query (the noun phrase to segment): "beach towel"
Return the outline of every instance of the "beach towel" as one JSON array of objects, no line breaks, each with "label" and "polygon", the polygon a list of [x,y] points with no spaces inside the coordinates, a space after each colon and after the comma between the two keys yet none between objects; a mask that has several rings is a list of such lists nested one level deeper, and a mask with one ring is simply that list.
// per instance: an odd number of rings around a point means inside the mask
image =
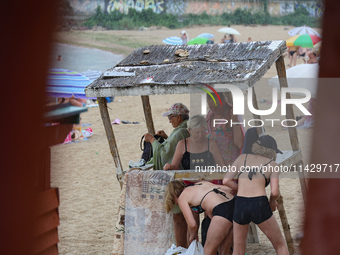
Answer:
[{"label": "beach towel", "polygon": [[[144,254],[154,255],[165,254],[167,250],[172,244],[173,218],[172,213],[167,214],[164,208],[164,193],[167,185],[173,178],[174,174],[170,171],[166,172],[162,171],[149,171],[131,170],[125,174],[117,224],[116,223],[115,236],[113,254],[118,255],[123,254],[127,255]],[[123,204],[124,194],[125,191],[125,204]],[[123,244],[124,249],[121,248]]]}]

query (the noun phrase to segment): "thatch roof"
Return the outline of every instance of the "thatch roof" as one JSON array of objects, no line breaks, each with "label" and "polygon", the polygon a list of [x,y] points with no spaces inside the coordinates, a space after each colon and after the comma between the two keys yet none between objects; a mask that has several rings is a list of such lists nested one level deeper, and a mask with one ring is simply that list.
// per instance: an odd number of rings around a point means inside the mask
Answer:
[{"label": "thatch roof", "polygon": [[[164,45],[153,45],[137,49],[113,68],[109,70],[86,88],[86,95],[89,97],[97,97],[139,95],[172,94],[189,93],[202,93],[197,87],[200,82],[210,84],[232,84],[238,86],[242,89],[246,89],[254,85],[266,72],[277,59],[286,49],[285,41],[266,41],[262,42],[238,43],[174,46]],[[180,49],[186,50],[189,54],[188,56],[179,56],[174,53]],[[150,53],[142,53],[146,50],[150,50]]]}]

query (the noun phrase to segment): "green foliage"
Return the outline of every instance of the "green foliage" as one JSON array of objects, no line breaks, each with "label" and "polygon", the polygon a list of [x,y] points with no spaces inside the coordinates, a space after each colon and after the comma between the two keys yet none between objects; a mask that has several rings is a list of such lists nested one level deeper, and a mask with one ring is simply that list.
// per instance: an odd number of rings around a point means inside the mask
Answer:
[{"label": "green foliage", "polygon": [[[253,13],[249,10],[241,9],[236,9],[234,13],[224,13],[221,15],[209,15],[205,12],[199,15],[195,14],[187,14],[182,16],[180,22],[177,16],[170,14],[158,14],[153,12],[152,9],[144,9],[140,12],[130,8],[128,14],[123,14],[119,11],[115,11],[109,14],[103,13],[99,6],[95,14],[84,23],[84,25],[90,28],[96,25],[102,26],[108,29],[120,30],[133,29],[137,29],[143,26],[145,27],[154,26],[164,26],[170,28],[178,28],[190,26],[207,24],[208,25],[225,25],[241,24],[245,25],[256,24],[262,25],[266,24],[277,25],[289,25],[298,26],[307,25],[313,27],[319,26],[319,21],[313,17],[310,17],[308,11],[304,8],[299,7],[294,13],[281,17],[272,17],[265,11]],[[262,0],[263,4],[267,4],[267,0]]]}]

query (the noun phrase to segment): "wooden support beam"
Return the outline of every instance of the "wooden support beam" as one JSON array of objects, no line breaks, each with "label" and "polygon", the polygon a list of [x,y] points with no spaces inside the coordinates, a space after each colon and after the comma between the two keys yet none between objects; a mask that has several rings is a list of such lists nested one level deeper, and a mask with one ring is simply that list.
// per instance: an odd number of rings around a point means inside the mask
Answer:
[{"label": "wooden support beam", "polygon": [[[259,110],[258,106],[257,99],[254,86],[252,88],[252,100],[253,106],[255,109]],[[263,133],[263,128],[261,127],[256,127],[257,131],[258,136],[259,135]],[[254,119],[261,120],[260,116],[253,113],[253,115]]]},{"label": "wooden support beam", "polygon": [[103,123],[107,137],[111,153],[113,157],[115,165],[117,169],[117,176],[121,174],[122,172],[122,167],[116,142],[111,123],[110,117],[107,108],[107,103],[106,99],[102,97],[98,97],[97,99],[99,104],[100,112]]},{"label": "wooden support beam", "polygon": [[[281,56],[277,59],[276,63],[276,67],[278,75],[279,80],[280,88],[287,87],[288,87],[286,76],[286,72],[283,55]],[[296,127],[290,127],[288,128],[290,140],[293,151],[297,151],[300,150]],[[304,204],[306,201],[306,196],[307,186],[305,180],[304,172],[302,171],[298,171],[303,198]],[[293,107],[291,104],[287,104],[286,109],[286,118],[295,120],[295,117]],[[290,126],[294,125],[294,121],[287,121],[288,125]],[[287,100],[288,99],[292,98],[291,97],[289,92],[286,96]],[[304,165],[302,159],[298,164],[302,164],[302,168]]]},{"label": "wooden support beam", "polygon": [[[283,57],[281,55],[276,62],[276,67],[278,75],[279,80],[280,88],[287,87],[288,87],[286,76],[286,71]],[[298,151],[300,148],[297,133],[297,131],[296,127],[290,127],[288,128],[290,139],[291,144],[294,151]],[[295,117],[293,107],[291,104],[287,104],[286,107],[286,118],[295,120]],[[288,125],[290,126],[294,125],[294,121],[287,121]],[[290,93],[289,92],[286,96],[287,99],[291,99]]]},{"label": "wooden support beam", "polygon": [[277,198],[278,204],[278,209],[280,217],[284,232],[285,238],[287,245],[289,253],[291,255],[295,254],[295,252],[293,240],[292,235],[291,237],[290,227],[288,223],[288,219],[287,219],[283,203],[283,197],[280,195],[278,199]]},{"label": "wooden support beam", "polygon": [[154,135],[155,134],[155,130],[154,126],[153,121],[151,110],[150,102],[149,100],[149,96],[141,96],[143,107],[145,118],[148,130],[148,134],[149,133]]}]

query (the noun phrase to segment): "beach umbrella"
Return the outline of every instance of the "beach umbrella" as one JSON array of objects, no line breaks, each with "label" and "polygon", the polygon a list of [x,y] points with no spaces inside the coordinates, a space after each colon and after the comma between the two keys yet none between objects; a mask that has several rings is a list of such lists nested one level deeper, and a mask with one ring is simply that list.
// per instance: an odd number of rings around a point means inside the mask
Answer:
[{"label": "beach umbrella", "polygon": [[291,37],[292,36],[304,34],[308,34],[315,35],[321,37],[319,33],[313,29],[309,27],[305,26],[301,26],[303,27],[297,27],[289,31],[288,33]]},{"label": "beach umbrella", "polygon": [[314,47],[312,46],[321,41],[321,38],[315,35],[303,34],[301,35],[297,35],[292,37],[287,40],[286,41],[286,45],[289,46],[300,46],[304,48],[312,48]]},{"label": "beach umbrella", "polygon": [[174,37],[169,37],[164,39],[163,42],[163,43],[171,45],[182,45],[183,43],[182,39],[176,36],[172,36]]},{"label": "beach umbrella", "polygon": [[199,35],[196,37],[201,37],[208,38],[209,39],[214,37],[214,35],[209,33],[203,33]]},{"label": "beach umbrella", "polygon": [[317,52],[321,47],[322,41],[321,43],[321,41],[319,42],[314,45],[314,48]]},{"label": "beach umbrella", "polygon": [[81,74],[91,80],[91,82],[92,82],[98,78],[102,75],[102,71],[96,70],[87,70],[89,71],[81,72]]},{"label": "beach umbrella", "polygon": [[202,44],[206,44],[209,40],[208,38],[200,37],[196,37],[192,39],[186,44],[191,45]]},{"label": "beach umbrella", "polygon": [[84,91],[86,86],[92,83],[92,81],[86,77],[81,74],[77,72],[64,69],[58,69],[54,68],[49,70],[47,74],[47,83],[46,92],[48,97],[59,97],[70,98],[73,96],[76,98],[87,98]]},{"label": "beach umbrella", "polygon": [[226,34],[241,35],[237,30],[229,27],[225,27],[220,29],[219,28],[218,32]]},{"label": "beach umbrella", "polygon": [[[310,91],[313,98],[316,98],[318,80],[319,64],[300,64],[302,65],[297,65],[286,70],[286,74],[288,86],[290,88],[304,88]],[[280,88],[278,75],[268,80],[268,85],[272,87]],[[291,94],[302,95],[298,93],[297,93],[293,93]]]}]

